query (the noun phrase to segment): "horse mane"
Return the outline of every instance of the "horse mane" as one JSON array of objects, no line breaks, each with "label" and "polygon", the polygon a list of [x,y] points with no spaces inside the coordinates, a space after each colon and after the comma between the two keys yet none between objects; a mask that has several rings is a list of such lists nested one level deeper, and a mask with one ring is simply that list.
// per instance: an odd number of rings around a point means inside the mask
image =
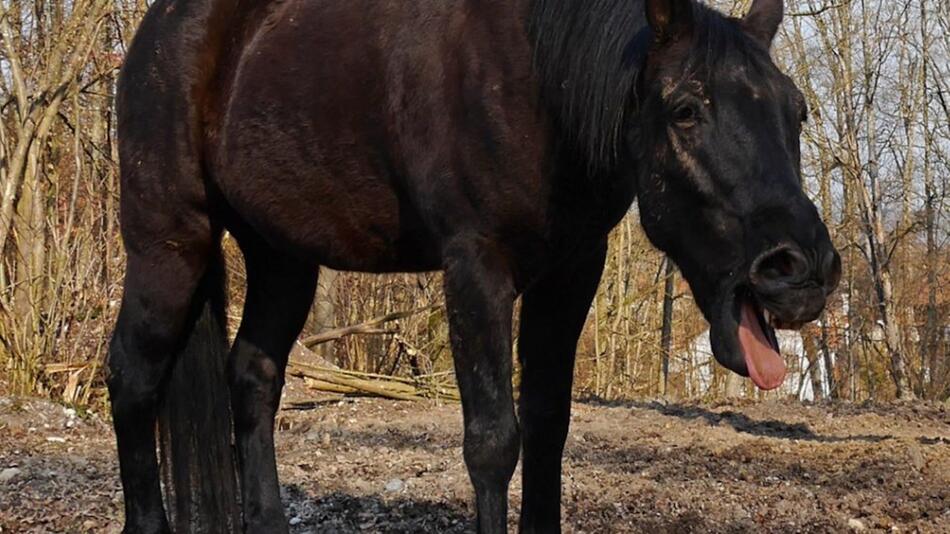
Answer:
[{"label": "horse mane", "polygon": [[[587,158],[590,171],[608,171],[617,161],[626,121],[637,101],[634,94],[647,52],[653,41],[653,33],[646,21],[643,0],[534,0],[528,20],[528,31],[534,46],[534,64],[539,78],[542,102],[552,110],[569,144]],[[696,30],[685,71],[691,71],[701,65],[711,66],[731,52],[746,49],[751,41],[724,15],[698,2],[693,2],[693,17]]]}]

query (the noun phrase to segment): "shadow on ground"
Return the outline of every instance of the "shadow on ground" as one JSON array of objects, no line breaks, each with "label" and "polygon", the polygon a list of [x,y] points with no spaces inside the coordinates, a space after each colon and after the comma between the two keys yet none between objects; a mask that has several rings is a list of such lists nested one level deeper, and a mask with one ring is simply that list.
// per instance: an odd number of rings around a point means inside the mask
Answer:
[{"label": "shadow on ground", "polygon": [[738,432],[757,436],[780,439],[811,441],[822,443],[858,442],[877,443],[895,438],[890,435],[861,435],[839,436],[822,435],[817,433],[804,423],[790,423],[774,419],[754,419],[744,414],[731,410],[713,411],[704,406],[689,404],[671,404],[655,401],[607,401],[596,398],[587,398],[582,402],[596,406],[622,407],[634,409],[651,410],[665,416],[675,417],[685,420],[703,419],[710,425],[728,424]]},{"label": "shadow on ground", "polygon": [[641,403],[633,403],[633,406],[642,409],[651,409],[667,416],[672,416],[687,420],[701,418],[705,420],[711,425],[728,424],[738,432],[772,438],[811,441],[823,443],[856,442],[877,443],[894,438],[890,435],[854,435],[846,437],[822,435],[815,432],[805,423],[789,423],[774,419],[758,420],[741,413],[729,410],[716,412],[700,406],[676,404],[666,405],[656,402]]},{"label": "shadow on ground", "polygon": [[309,493],[299,485],[286,485],[281,489],[293,533],[311,533],[343,534],[369,532],[404,533],[445,533],[450,534],[474,532],[474,526],[466,503],[393,498],[384,500],[378,496],[360,496],[337,492],[316,496]]}]

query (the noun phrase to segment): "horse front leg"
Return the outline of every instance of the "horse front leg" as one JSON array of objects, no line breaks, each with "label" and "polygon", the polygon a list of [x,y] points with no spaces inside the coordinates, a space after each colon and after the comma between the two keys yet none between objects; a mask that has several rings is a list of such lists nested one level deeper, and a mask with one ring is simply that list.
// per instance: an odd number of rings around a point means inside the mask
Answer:
[{"label": "horse front leg", "polygon": [[511,382],[511,336],[512,314],[515,291],[506,263],[495,245],[477,237],[458,241],[446,248],[444,285],[455,369],[462,400],[464,423],[464,458],[476,495],[477,531],[482,534],[507,532],[507,490],[519,456],[519,434],[514,407]]},{"label": "horse front leg", "polygon": [[561,466],[563,450],[569,427],[573,374],[576,346],[602,274],[606,251],[606,243],[601,243],[544,278],[524,295],[522,303],[519,344],[519,356],[522,373],[519,413],[523,432],[523,463],[522,467],[523,493],[520,527],[521,533],[560,533]]}]

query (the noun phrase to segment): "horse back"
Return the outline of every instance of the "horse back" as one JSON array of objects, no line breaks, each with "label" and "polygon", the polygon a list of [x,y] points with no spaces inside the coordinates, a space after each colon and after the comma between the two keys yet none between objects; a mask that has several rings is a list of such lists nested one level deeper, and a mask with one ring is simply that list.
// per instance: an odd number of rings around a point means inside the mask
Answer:
[{"label": "horse back", "polygon": [[416,2],[314,2],[286,0],[248,38],[238,56],[219,68],[224,73],[209,139],[213,153],[214,179],[230,204],[263,233],[326,264],[340,268],[373,271],[439,268],[441,243],[462,230],[492,235],[508,233],[512,222],[541,231],[544,216],[537,200],[545,195],[541,173],[544,127],[538,110],[528,45],[522,22],[509,7],[495,19],[479,2],[433,0]]},{"label": "horse back", "polygon": [[[157,49],[175,41],[177,72],[163,72],[163,83],[175,85],[189,125],[197,124],[203,178],[226,206],[236,231],[253,232],[280,249],[333,268],[376,272],[438,269],[445,242],[461,234],[477,233],[522,256],[544,252],[550,231],[549,129],[539,103],[521,3],[468,0],[421,0],[416,2],[269,0],[231,5],[230,0],[214,0],[207,9],[176,13],[178,3],[155,3],[143,31]],[[142,135],[161,138],[180,114],[154,119]],[[159,60],[154,54],[135,70],[151,70]]]}]

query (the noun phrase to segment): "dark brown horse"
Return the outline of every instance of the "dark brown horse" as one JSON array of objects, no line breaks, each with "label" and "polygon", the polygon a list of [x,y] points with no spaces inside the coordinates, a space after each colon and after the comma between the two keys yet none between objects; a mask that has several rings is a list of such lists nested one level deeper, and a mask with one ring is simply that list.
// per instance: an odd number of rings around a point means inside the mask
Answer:
[{"label": "dark brown horse", "polygon": [[[454,357],[464,416],[464,457],[475,489],[479,532],[505,531],[508,485],[520,453],[523,463],[522,532],[559,532],[561,457],[568,427],[575,348],[604,264],[607,235],[638,195],[641,220],[650,239],[678,263],[709,323],[717,360],[766,389],[780,385],[786,369],[774,346],[773,326],[794,326],[817,317],[838,280],[841,264],[815,208],[801,190],[799,135],[806,111],[801,93],[769,58],[770,44],[782,19],[782,0],[756,0],[744,19],[731,19],[689,0],[156,0],[141,25],[122,72],[118,100],[122,190],[122,230],[128,254],[125,294],[110,351],[109,382],[129,533],[167,532],[154,435],[158,416],[162,451],[171,465],[169,483],[175,530],[280,532],[288,530],[278,490],[272,431],[288,353],[311,307],[318,267],[374,272],[442,270]],[[247,296],[242,323],[229,354],[223,324],[223,272],[219,240],[226,229],[240,242],[247,264]],[[519,356],[522,372],[519,413],[515,411],[511,383],[513,302],[523,297]],[[231,456],[232,418],[238,473],[236,481]]]}]

